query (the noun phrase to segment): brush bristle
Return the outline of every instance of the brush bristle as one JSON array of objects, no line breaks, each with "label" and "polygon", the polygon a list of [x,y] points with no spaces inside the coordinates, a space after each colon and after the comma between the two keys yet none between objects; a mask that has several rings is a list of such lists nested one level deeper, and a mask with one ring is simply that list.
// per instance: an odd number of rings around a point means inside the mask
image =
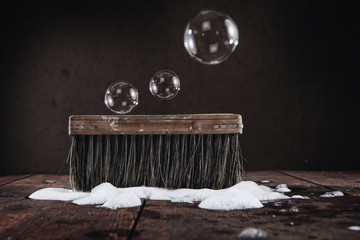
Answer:
[{"label": "brush bristle", "polygon": [[117,187],[147,186],[156,187],[162,187],[170,189],[185,188],[191,188],[195,189],[202,188],[220,189],[229,187],[241,181],[243,170],[243,159],[237,134],[200,134],[198,135],[79,135],[71,136],[71,145],[68,157],[70,164],[70,178],[73,188],[77,190],[88,191],[100,183],[109,182]]}]

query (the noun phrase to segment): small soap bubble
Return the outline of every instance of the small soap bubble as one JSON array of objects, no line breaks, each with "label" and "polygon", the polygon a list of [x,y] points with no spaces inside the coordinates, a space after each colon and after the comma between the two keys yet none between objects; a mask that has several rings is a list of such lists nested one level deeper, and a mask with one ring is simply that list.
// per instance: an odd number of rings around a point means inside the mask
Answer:
[{"label": "small soap bubble", "polygon": [[292,206],[289,211],[292,212],[300,212],[298,208],[296,206]]},{"label": "small soap bubble", "polygon": [[242,239],[267,239],[267,232],[261,229],[250,227],[246,227],[242,232],[237,235],[237,238]]},{"label": "small soap bubble", "polygon": [[259,183],[270,183],[272,181],[268,180],[263,180]]},{"label": "small soap bubble", "polygon": [[198,13],[186,26],[184,37],[184,44],[187,51],[190,55],[192,57],[201,63],[211,65],[220,63],[226,60],[235,49],[238,44],[238,40],[239,36],[238,29],[234,21],[226,14],[211,10],[203,10]]},{"label": "small soap bubble", "polygon": [[48,184],[53,183],[55,183],[55,181],[51,180],[44,180],[44,183]]},{"label": "small soap bubble", "polygon": [[168,70],[163,70],[154,74],[150,81],[149,85],[149,89],[152,95],[157,98],[161,100],[168,100],[176,96],[180,90],[180,80],[178,76],[172,71]]},{"label": "small soap bubble", "polygon": [[117,82],[112,84],[108,87],[108,88],[105,93],[105,104],[109,109],[115,113],[120,114],[124,114],[129,113],[137,104],[138,106],[138,91],[134,86],[127,82]]},{"label": "small soap bubble", "polygon": [[360,231],[360,226],[353,225],[355,226],[349,226],[347,229],[354,231]]}]

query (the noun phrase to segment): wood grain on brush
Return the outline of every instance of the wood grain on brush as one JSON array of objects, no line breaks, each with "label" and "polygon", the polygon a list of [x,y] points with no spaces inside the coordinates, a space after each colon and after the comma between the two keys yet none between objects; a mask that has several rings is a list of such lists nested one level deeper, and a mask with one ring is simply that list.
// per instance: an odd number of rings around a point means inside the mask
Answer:
[{"label": "wood grain on brush", "polygon": [[188,114],[166,115],[74,115],[69,118],[69,135],[117,135],[128,134],[145,135],[149,134],[153,135],[160,134],[241,134],[243,127],[241,115],[224,113],[225,114]]}]

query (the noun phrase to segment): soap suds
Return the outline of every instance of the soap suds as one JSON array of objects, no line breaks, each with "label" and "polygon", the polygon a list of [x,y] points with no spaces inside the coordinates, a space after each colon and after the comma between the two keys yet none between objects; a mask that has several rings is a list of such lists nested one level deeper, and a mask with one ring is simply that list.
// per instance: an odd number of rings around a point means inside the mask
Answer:
[{"label": "soap suds", "polygon": [[249,228],[245,228],[242,232],[238,234],[237,238],[242,239],[267,239],[267,232],[263,230],[251,227],[247,227]]},{"label": "soap suds", "polygon": [[270,183],[272,181],[268,180],[262,180],[261,183]]},{"label": "soap suds", "polygon": [[293,213],[297,213],[301,211],[297,208],[299,207],[293,206],[289,209],[280,209],[279,212],[282,213],[290,213],[288,212]]},{"label": "soap suds", "polygon": [[102,205],[100,206],[102,207],[114,210],[114,209],[121,208],[136,207],[141,205],[141,199],[135,194],[131,192],[129,193],[121,193],[112,198],[108,200]]},{"label": "soap suds", "polygon": [[55,188],[46,188],[39,190],[30,195],[29,198],[33,199],[44,200],[52,200],[67,201],[71,201],[83,198],[89,195],[89,193],[79,192],[75,192],[69,189]]},{"label": "soap suds", "polygon": [[309,199],[309,197],[300,195],[294,195],[290,197],[293,199]]},{"label": "soap suds", "polygon": [[263,207],[263,204],[259,201],[260,200],[251,194],[245,191],[240,190],[238,191],[230,192],[228,193],[215,196],[212,196],[203,200],[198,206],[201,208],[205,209],[220,210],[235,210],[253,208],[259,208]]},{"label": "soap suds", "polygon": [[111,209],[134,207],[141,205],[141,199],[160,200],[188,203],[200,202],[198,207],[205,209],[218,210],[229,210],[242,209],[261,208],[265,202],[283,199],[291,198],[282,193],[286,189],[290,191],[285,184],[281,184],[279,188],[274,189],[266,186],[258,185],[252,181],[243,181],[229,188],[217,190],[207,189],[178,189],[172,190],[161,188],[143,186],[139,187],[117,188],[109,183],[103,183],[95,187],[89,192],[80,192],[59,188],[45,188],[37,191],[30,195],[28,198],[40,200],[51,200],[70,201],[75,204],[80,205],[96,205],[100,207]]},{"label": "soap suds", "polygon": [[340,191],[335,191],[331,192],[327,192],[324,194],[319,197],[322,197],[330,198],[335,197],[344,196],[344,194]]},{"label": "soap suds", "polygon": [[52,180],[44,180],[43,182],[47,184],[54,183],[56,182]]},{"label": "soap suds", "polygon": [[348,227],[349,230],[356,231],[360,231],[360,226],[352,226]]},{"label": "soap suds", "polygon": [[291,192],[291,191],[287,186],[286,184],[278,184],[280,185],[276,186],[276,191],[285,193],[286,192]]},{"label": "soap suds", "polygon": [[103,204],[107,201],[111,199],[116,198],[118,194],[120,194],[119,190],[111,184],[109,183],[104,183],[99,185],[92,189],[88,196],[83,197],[72,202],[79,205]]}]

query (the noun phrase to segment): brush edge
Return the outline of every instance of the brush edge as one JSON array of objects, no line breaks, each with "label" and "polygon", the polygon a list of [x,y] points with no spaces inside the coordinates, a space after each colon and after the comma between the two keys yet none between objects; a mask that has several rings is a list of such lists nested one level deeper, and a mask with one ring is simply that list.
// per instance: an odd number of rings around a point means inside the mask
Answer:
[{"label": "brush edge", "polygon": [[165,115],[80,115],[73,115],[69,117],[69,135],[123,135],[130,134],[140,135],[179,134],[241,134],[243,129],[242,118],[240,114],[220,113],[222,114],[187,114]]}]

